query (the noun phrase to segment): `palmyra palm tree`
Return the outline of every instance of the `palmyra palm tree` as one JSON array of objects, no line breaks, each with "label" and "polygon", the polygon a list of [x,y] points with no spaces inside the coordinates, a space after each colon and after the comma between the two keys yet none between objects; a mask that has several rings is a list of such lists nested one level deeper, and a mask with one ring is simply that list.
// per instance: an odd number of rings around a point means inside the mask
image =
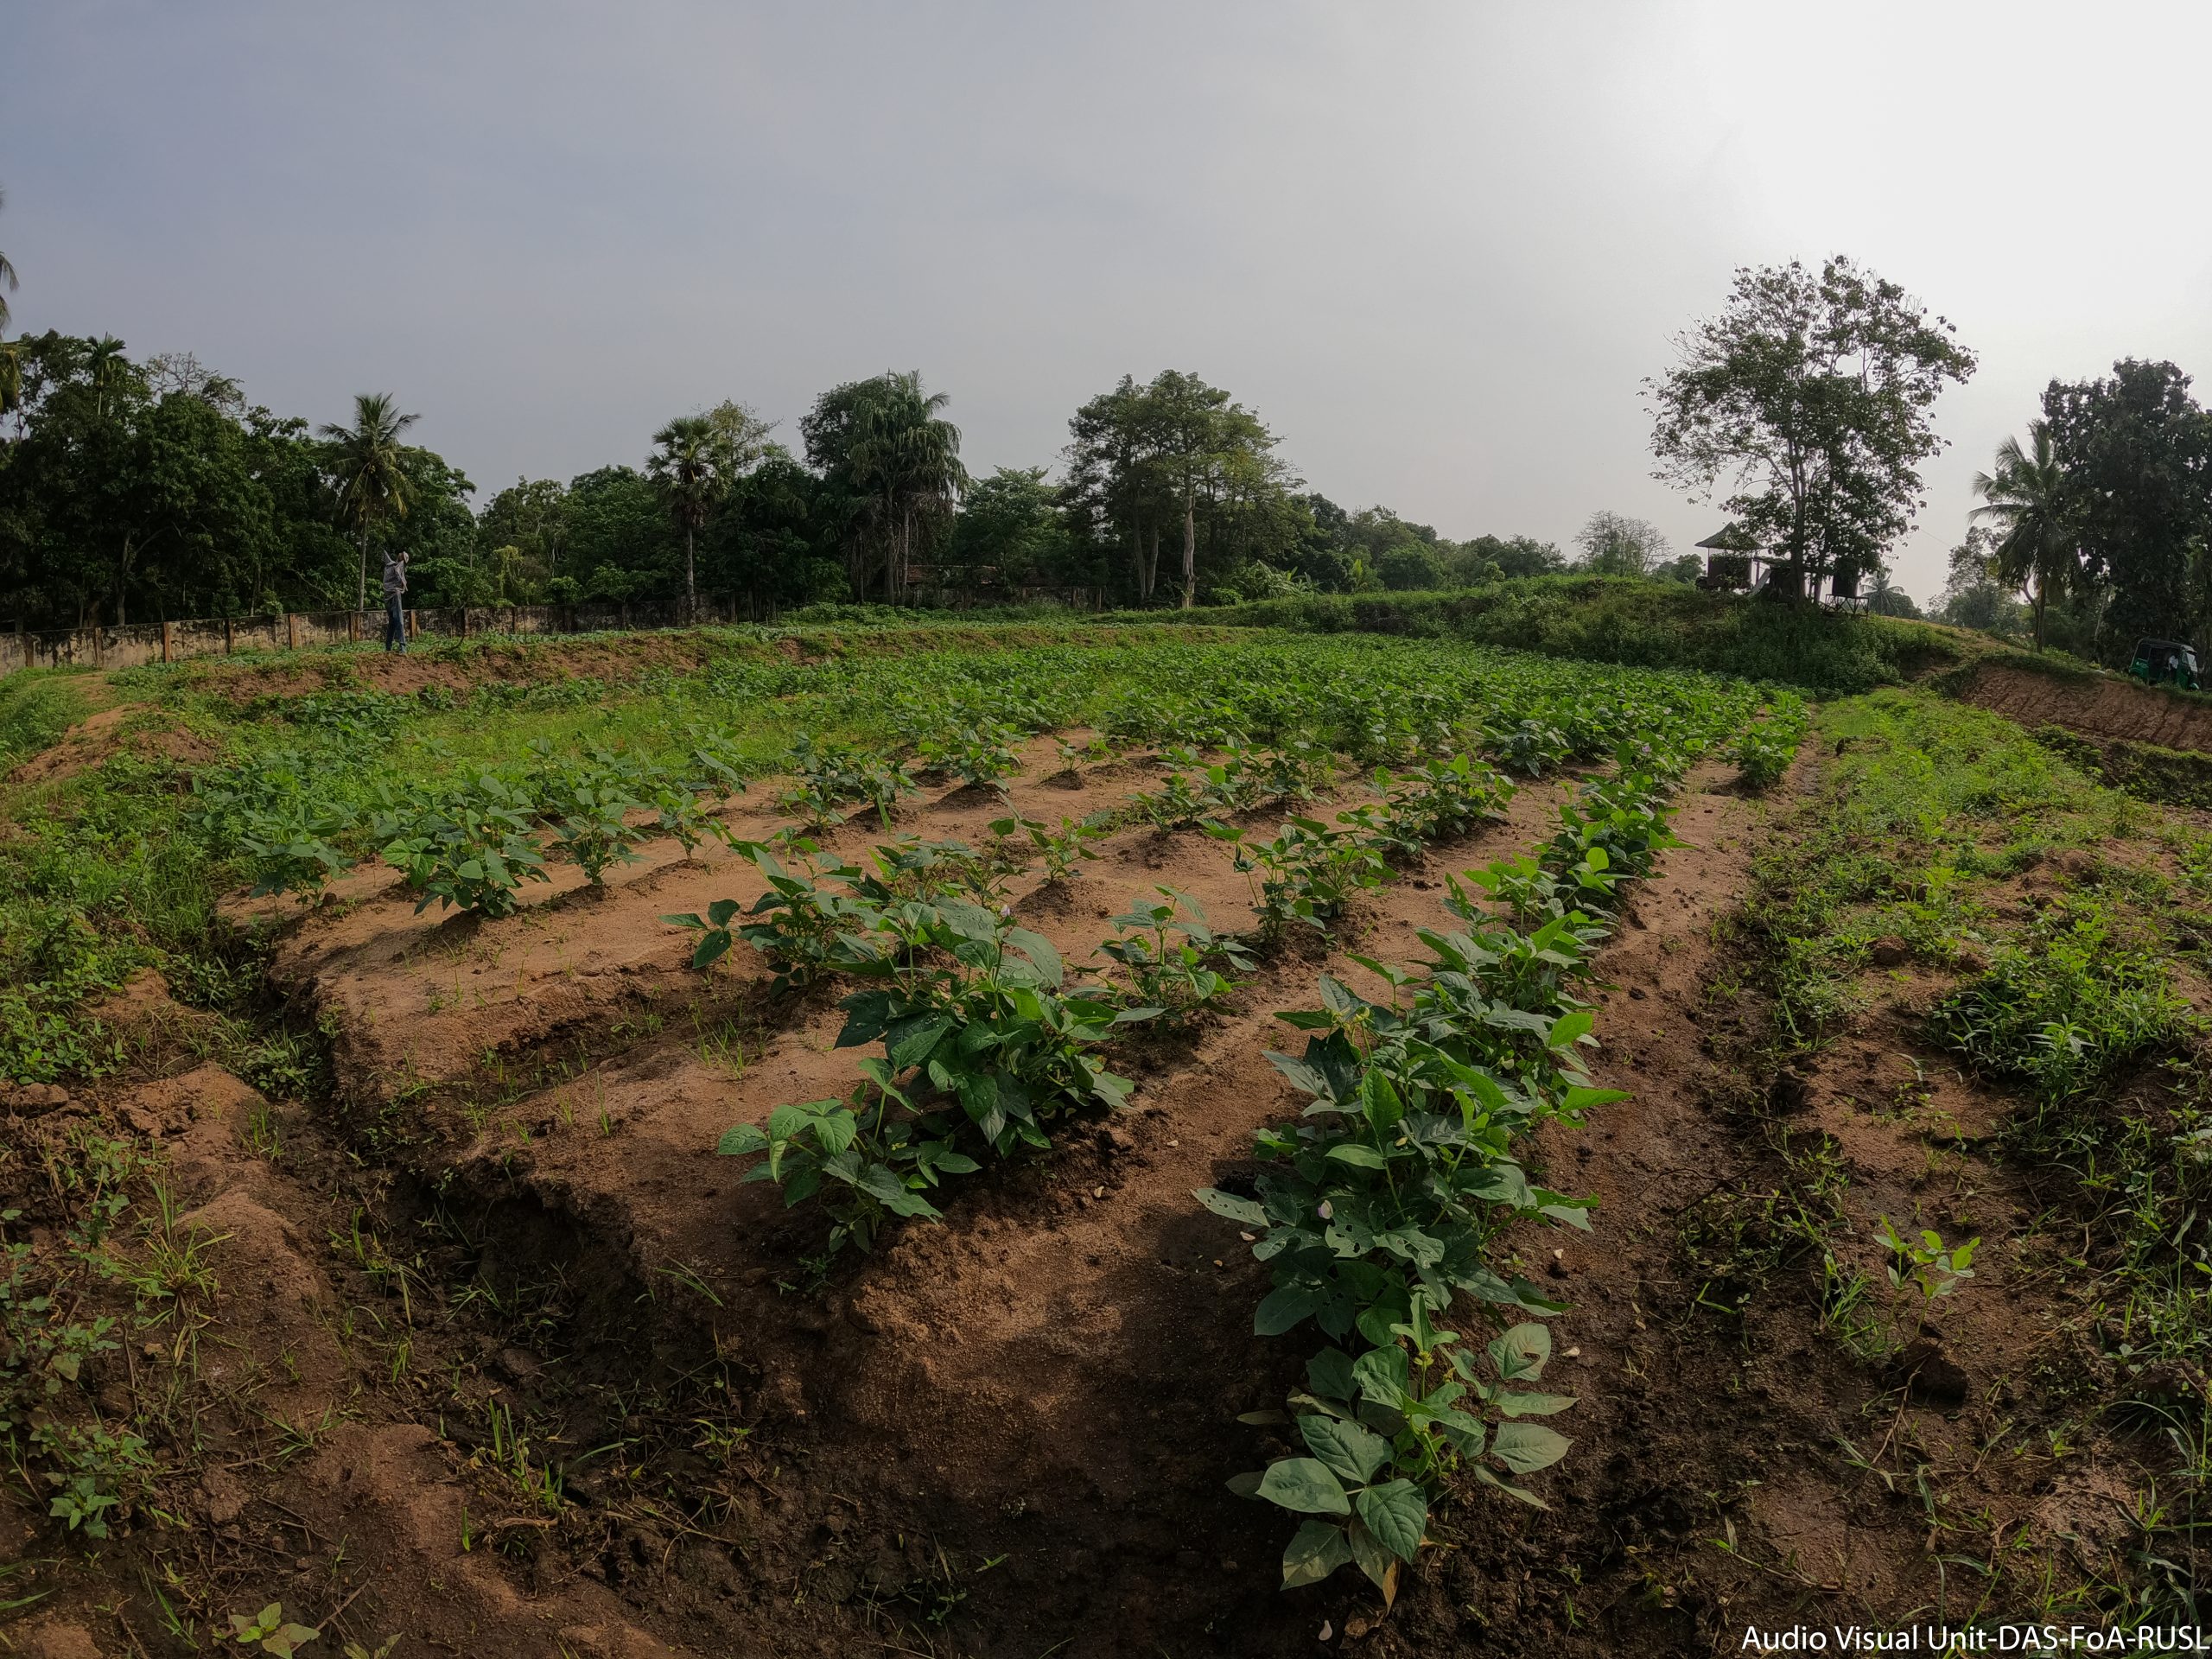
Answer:
[{"label": "palmyra palm tree", "polygon": [[387,516],[405,518],[413,489],[405,469],[405,451],[400,435],[420,417],[416,414],[401,414],[389,393],[357,394],[355,422],[352,428],[333,423],[321,427],[318,435],[332,446],[331,468],[341,513],[353,522],[359,548],[359,578],[356,609],[365,608],[368,548],[372,528]]},{"label": "palmyra palm tree", "polygon": [[705,416],[693,416],[674,418],[655,435],[656,449],[648,461],[648,474],[661,489],[673,520],[684,533],[686,620],[696,614],[696,539],[698,530],[705,524],[721,486],[715,462],[717,435],[715,424]]},{"label": "palmyra palm tree", "polygon": [[1990,520],[1999,534],[1991,569],[1999,580],[2031,594],[2035,645],[2043,647],[2045,607],[2052,594],[2072,592],[2082,577],[2075,541],[2063,519],[2059,499],[2063,474],[2046,421],[2031,422],[2029,446],[2024,451],[2018,437],[2007,436],[1996,453],[1993,473],[1977,473],[1971,487],[1985,504],[1970,513],[1972,518]]}]

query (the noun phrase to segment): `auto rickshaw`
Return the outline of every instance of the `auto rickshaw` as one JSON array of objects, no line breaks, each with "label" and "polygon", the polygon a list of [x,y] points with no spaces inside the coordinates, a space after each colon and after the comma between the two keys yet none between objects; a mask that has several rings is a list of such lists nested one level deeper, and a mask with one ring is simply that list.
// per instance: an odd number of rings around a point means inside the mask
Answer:
[{"label": "auto rickshaw", "polygon": [[2197,657],[2194,647],[2184,642],[2145,638],[2137,643],[2128,673],[2131,677],[2150,685],[2171,685],[2195,691],[2202,689]]}]

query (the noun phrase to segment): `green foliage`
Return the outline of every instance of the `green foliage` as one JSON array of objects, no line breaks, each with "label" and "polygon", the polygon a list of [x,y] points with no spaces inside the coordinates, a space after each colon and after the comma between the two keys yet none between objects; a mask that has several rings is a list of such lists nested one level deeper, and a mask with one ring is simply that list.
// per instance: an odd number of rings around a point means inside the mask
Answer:
[{"label": "green foliage", "polygon": [[1079,861],[1096,860],[1097,855],[1090,844],[1106,835],[1110,821],[1096,815],[1079,823],[1063,814],[1058,830],[1048,828],[1042,821],[1023,817],[1007,817],[993,821],[988,827],[993,836],[1003,842],[1025,838],[1041,864],[1047,884],[1062,884],[1080,874]]},{"label": "green foliage", "polygon": [[1425,843],[1467,835],[1483,821],[1498,818],[1515,792],[1515,786],[1496,771],[1463,753],[1450,760],[1433,760],[1402,776],[1378,768],[1374,779],[1375,789],[1387,801],[1387,817],[1392,834],[1412,842]]},{"label": "green foliage", "polygon": [[1587,784],[1543,860],[1500,861],[1470,878],[1503,901],[1529,931],[1498,925],[1453,881],[1450,906],[1468,925],[1465,931],[1421,931],[1428,957],[1413,972],[1355,957],[1389,988],[1389,1002],[1370,1001],[1325,974],[1319,1007],[1277,1016],[1308,1035],[1304,1054],[1268,1057],[1308,1103],[1295,1122],[1261,1130],[1255,1148],[1264,1166],[1249,1193],[1206,1188],[1199,1201],[1245,1230],[1274,1284],[1254,1313],[1257,1335],[1277,1336],[1313,1321],[1332,1343],[1308,1364],[1308,1388],[1289,1402],[1304,1450],[1232,1486],[1306,1517],[1283,1557],[1284,1587],[1313,1582],[1354,1563],[1389,1598],[1425,1537],[1429,1513],[1460,1471],[1533,1504],[1542,1501],[1516,1480],[1562,1458],[1569,1442],[1538,1421],[1573,1402],[1512,1386],[1540,1376],[1550,1343],[1541,1326],[1519,1322],[1487,1344],[1485,1366],[1446,1321],[1560,1311],[1539,1287],[1497,1266],[1500,1235],[1518,1222],[1586,1225],[1586,1204],[1530,1181],[1515,1151],[1545,1121],[1579,1122],[1584,1111],[1622,1096],[1591,1087],[1580,1057],[1593,1023],[1575,991],[1607,929],[1570,899],[1646,873],[1657,849],[1672,844],[1659,780],[1674,780],[1703,740],[1676,734],[1667,746],[1637,751],[1650,769]]},{"label": "green foliage", "polygon": [[320,1638],[319,1630],[286,1620],[281,1603],[271,1602],[250,1617],[235,1614],[229,1615],[230,1630],[212,1630],[210,1635],[218,1641],[228,1640],[240,1646],[252,1645],[277,1659],[291,1659],[298,1649]]},{"label": "green foliage", "polygon": [[524,880],[550,881],[531,828],[537,804],[523,787],[494,772],[484,771],[405,798],[375,816],[372,831],[385,861],[404,874],[409,886],[420,894],[417,912],[434,902],[493,918],[512,913]]},{"label": "green foliage", "polygon": [[964,785],[1003,787],[1003,779],[1020,772],[1020,761],[1015,747],[1022,734],[988,717],[923,740],[917,747],[924,765]]},{"label": "green foliage", "polygon": [[874,810],[882,827],[888,830],[892,809],[898,800],[916,791],[917,785],[907,767],[851,746],[819,742],[811,736],[802,736],[792,755],[797,780],[779,798],[779,804],[817,827],[828,828],[845,821],[841,807],[857,803]]},{"label": "green foliage", "polygon": [[1264,931],[1269,938],[1280,938],[1294,920],[1325,933],[1356,893],[1384,885],[1391,874],[1383,853],[1385,840],[1362,828],[1335,830],[1309,817],[1293,817],[1271,841],[1255,841],[1234,828],[1211,820],[1204,826],[1208,834],[1231,845],[1236,868],[1252,883]]},{"label": "green foliage", "polygon": [[938,1215],[925,1195],[946,1174],[974,1173],[983,1152],[1001,1159],[1050,1145],[1052,1127],[1071,1114],[1121,1105],[1131,1088],[1090,1053],[1117,1022],[1136,1017],[1066,984],[1059,956],[1044,938],[971,902],[908,899],[876,912],[849,970],[876,983],[846,997],[841,1048],[881,1044],[885,1053],[861,1061],[864,1081],[850,1099],[779,1108],[766,1126],[738,1125],[725,1134],[716,1149],[726,1156],[766,1155],[745,1178],[779,1181],[790,1205],[818,1197],[832,1221],[831,1249],[850,1241],[867,1249],[889,1218]]},{"label": "green foliage", "polygon": [[1793,698],[1775,702],[1765,722],[1746,727],[1737,740],[1732,751],[1746,789],[1763,793],[1780,781],[1795,760],[1808,721],[1802,703]]},{"label": "green foliage", "polygon": [[0,679],[0,772],[10,767],[22,759],[39,753],[54,744],[87,710],[82,690],[66,676],[22,671]]},{"label": "green foliage", "polygon": [[1202,906],[1190,895],[1159,887],[1160,900],[1137,900],[1129,911],[1112,918],[1118,937],[1101,944],[1100,952],[1121,966],[1133,1007],[1179,1020],[1218,1001],[1236,986],[1222,969],[1249,973],[1254,964],[1235,937],[1216,934],[1208,925]]},{"label": "green foliage", "polygon": [[1979,1237],[1949,1247],[1934,1230],[1922,1230],[1916,1236],[1900,1233],[1886,1215],[1880,1217],[1879,1240],[1887,1254],[1886,1273],[1893,1297],[1901,1304],[1908,1295],[1914,1295],[1912,1335],[1916,1336],[1923,1330],[1936,1301],[1956,1294],[1966,1280],[1973,1277],[1972,1260],[1980,1243]]},{"label": "green foliage", "polygon": [[1802,606],[1751,603],[1679,582],[1560,574],[1497,583],[1454,593],[1367,596],[1329,594],[1250,603],[1208,612],[1206,620],[1216,626],[1339,635],[1371,634],[1465,641],[1578,661],[1696,670],[1831,693],[1861,692],[1958,664],[1964,652],[1955,637],[1923,623]]},{"label": "green foliage", "polygon": [[2075,893],[2042,909],[2021,935],[1996,951],[1988,969],[1938,1002],[1928,1018],[1931,1033],[1986,1075],[2024,1080],[2039,1100],[2055,1106],[2108,1087],[2144,1055],[2177,1045],[2196,1023],[2187,1004],[2174,988],[2159,941],[2132,931],[2111,906],[2092,893]]}]

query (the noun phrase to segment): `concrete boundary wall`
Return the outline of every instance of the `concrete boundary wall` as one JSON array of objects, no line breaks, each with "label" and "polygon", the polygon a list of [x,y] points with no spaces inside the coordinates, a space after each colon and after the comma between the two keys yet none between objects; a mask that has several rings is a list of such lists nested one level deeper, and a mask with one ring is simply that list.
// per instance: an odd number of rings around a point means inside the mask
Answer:
[{"label": "concrete boundary wall", "polygon": [[[0,632],[0,675],[27,667],[74,665],[108,669],[251,652],[275,652],[381,640],[385,613],[375,611],[283,614],[227,620],[194,620],[73,631]],[[543,635],[729,624],[753,620],[741,601],[702,599],[687,617],[682,601],[416,610],[408,612],[410,638]]]}]

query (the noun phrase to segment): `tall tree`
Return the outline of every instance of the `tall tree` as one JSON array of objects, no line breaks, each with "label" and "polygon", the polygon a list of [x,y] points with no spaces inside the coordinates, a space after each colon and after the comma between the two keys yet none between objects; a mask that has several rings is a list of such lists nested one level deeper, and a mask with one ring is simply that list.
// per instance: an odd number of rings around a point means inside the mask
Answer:
[{"label": "tall tree", "polygon": [[706,416],[689,416],[671,420],[654,435],[655,449],[648,461],[648,474],[660,491],[671,518],[684,536],[684,598],[687,620],[696,612],[696,547],[697,533],[710,515],[721,487],[716,470],[716,436],[715,426]]},{"label": "tall tree", "polygon": [[1159,538],[1164,524],[1179,518],[1183,541],[1181,601],[1186,608],[1197,601],[1200,510],[1205,508],[1221,563],[1232,563],[1253,551],[1251,531],[1262,523],[1285,555],[1296,547],[1302,527],[1295,514],[1283,512],[1296,481],[1272,451],[1276,440],[1255,415],[1195,375],[1169,369],[1141,387],[1127,375],[1112,391],[1084,404],[1071,421],[1069,486],[1078,503],[1117,540],[1126,535],[1133,551],[1140,601],[1149,600],[1157,581]]},{"label": "tall tree", "polygon": [[411,489],[401,435],[420,418],[416,414],[399,412],[394,398],[385,393],[357,394],[353,426],[327,423],[318,434],[330,447],[330,465],[340,512],[352,524],[359,550],[356,609],[365,608],[369,543],[373,528],[390,518],[404,518],[411,504]]},{"label": "tall tree", "polygon": [[1997,450],[1993,471],[1976,473],[1971,486],[1983,503],[1968,515],[1971,520],[1986,520],[1994,527],[1995,541],[1989,562],[1993,575],[2031,598],[2034,645],[2039,652],[2044,646],[2045,609],[2052,594],[2070,594],[2082,587],[2085,575],[2066,510],[2064,470],[2058,459],[2048,421],[2031,422],[2029,446],[2024,449],[2017,437],[2008,435]]},{"label": "tall tree", "polygon": [[1598,574],[1638,575],[1649,574],[1669,556],[1669,545],[1663,534],[1646,521],[1601,509],[1592,513],[1574,539],[1583,554],[1580,568]]},{"label": "tall tree", "polygon": [[[16,269],[4,253],[0,251],[0,293],[17,291],[19,283]],[[11,315],[10,308],[4,297],[0,296],[0,332],[4,332],[10,324]],[[0,191],[0,207],[4,207],[4,191]]]},{"label": "tall tree", "polygon": [[1779,556],[1802,563],[1810,571],[1872,570],[1923,505],[1918,467],[1943,446],[1932,424],[1931,408],[1947,384],[1963,382],[1977,365],[1945,320],[1929,316],[1900,289],[1840,256],[1827,259],[1816,276],[1800,264],[1738,270],[1725,311],[1677,338],[1678,365],[1645,387],[1654,414],[1655,475],[1707,499],[1726,487],[1725,509]]},{"label": "tall tree", "polygon": [[822,472],[842,522],[851,596],[863,600],[880,565],[886,599],[899,600],[911,584],[918,547],[931,546],[950,526],[957,501],[969,480],[959,456],[960,432],[941,416],[948,396],[925,391],[918,372],[893,372],[836,387],[823,395],[800,424],[808,461]]},{"label": "tall tree", "polygon": [[2050,383],[2043,399],[2044,415],[2060,473],[2060,508],[2090,578],[2110,588],[2099,648],[2110,660],[2123,661],[2139,636],[2202,635],[2212,620],[2207,593],[2207,564],[2212,563],[2212,418],[2190,394],[2190,379],[2171,362],[2117,362],[2109,378],[2071,384]]}]

